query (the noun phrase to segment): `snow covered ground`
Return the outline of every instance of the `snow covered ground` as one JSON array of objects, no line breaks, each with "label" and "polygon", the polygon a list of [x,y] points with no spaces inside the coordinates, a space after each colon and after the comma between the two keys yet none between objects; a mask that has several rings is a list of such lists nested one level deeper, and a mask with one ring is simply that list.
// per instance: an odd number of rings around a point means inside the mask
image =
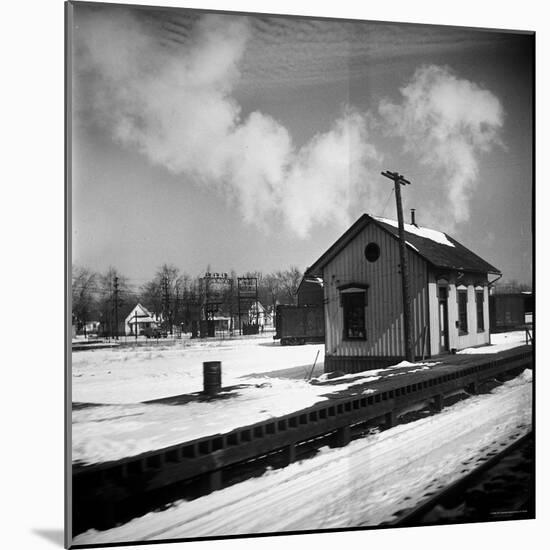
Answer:
[{"label": "snow covered ground", "polygon": [[[366,371],[330,379],[325,375],[321,375],[311,383],[303,380],[249,376],[241,380],[247,384],[219,394],[220,398],[179,403],[177,399],[172,403],[141,403],[95,406],[74,409],[72,415],[72,461],[87,464],[115,460],[210,435],[228,432],[236,428],[291,413],[327,399],[326,395],[356,386],[377,381],[385,377],[392,377],[435,367],[438,362],[414,363],[403,362],[394,367]],[[372,388],[358,390],[365,394],[374,392]]]},{"label": "snow covered ground", "polygon": [[210,401],[190,402],[182,405],[162,404],[127,404],[85,408],[73,411],[72,441],[73,461],[92,463],[118,459],[188,441],[204,436],[228,432],[236,428],[290,413],[309,406],[324,399],[323,394],[344,389],[353,384],[373,380],[378,377],[361,377],[358,381],[348,380],[336,385],[314,385],[302,380],[258,378],[246,379],[250,385],[229,393],[229,397]]},{"label": "snow covered ground", "polygon": [[491,345],[464,349],[456,353],[460,354],[493,354],[526,344],[526,336],[525,331],[515,331],[503,333],[491,334]]},{"label": "snow covered ground", "polygon": [[[202,361],[222,360],[222,378],[224,387],[242,383],[247,375],[263,374],[272,377],[302,379],[309,376],[318,351],[319,355],[312,375],[317,376],[323,372],[324,360],[324,344],[309,344],[301,346],[283,346],[268,336],[247,339],[194,341],[185,340],[175,345],[152,344],[148,346],[107,349],[91,349],[72,353],[72,401],[83,403],[133,403],[202,390]],[[491,335],[492,345],[464,350],[458,353],[494,353],[525,344],[525,334],[522,330],[513,332]]]},{"label": "snow covered ground", "polygon": [[319,355],[314,374],[323,373],[324,353],[324,344],[311,344],[300,346],[283,346],[269,336],[246,339],[194,341],[184,340],[179,344],[167,346],[156,344],[144,347],[89,350],[74,352],[72,356],[72,401],[87,403],[133,403],[203,390],[202,361],[222,360],[222,380],[224,387],[242,383],[242,376],[281,370],[287,371],[285,377],[303,378],[311,371],[318,350]]},{"label": "snow covered ground", "polygon": [[[228,432],[236,428],[294,412],[326,399],[326,394],[346,389],[353,385],[375,382],[384,377],[391,377],[436,367],[437,362],[413,363],[402,362],[392,368],[372,370],[327,381],[327,376],[322,374],[324,350],[322,344],[282,347],[268,336],[249,339],[186,342],[180,346],[89,350],[73,353],[73,403],[94,403],[101,406],[77,407],[72,412],[72,462],[90,464],[123,458],[181,443],[205,436]],[[177,403],[142,403],[149,400],[202,391],[202,361],[221,360],[223,387],[237,386],[221,394],[222,399]],[[523,343],[519,332],[498,336],[496,345],[480,349],[500,351]],[[318,375],[313,385],[303,380],[311,374]],[[311,370],[318,351],[319,356],[315,370]],[[364,393],[375,391],[365,388]]]},{"label": "snow covered ground", "polygon": [[315,457],[243,482],[192,501],[176,503],[166,510],[145,515],[126,524],[103,532],[91,530],[76,537],[72,544],[99,544],[131,541],[273,532],[377,525],[392,518],[396,512],[412,506],[431,492],[458,479],[475,466],[477,461],[508,444],[515,438],[530,431],[532,394],[531,371],[526,369],[520,376],[494,389],[491,394],[475,396],[445,409],[439,414],[396,427],[355,441],[341,449],[324,449]]}]

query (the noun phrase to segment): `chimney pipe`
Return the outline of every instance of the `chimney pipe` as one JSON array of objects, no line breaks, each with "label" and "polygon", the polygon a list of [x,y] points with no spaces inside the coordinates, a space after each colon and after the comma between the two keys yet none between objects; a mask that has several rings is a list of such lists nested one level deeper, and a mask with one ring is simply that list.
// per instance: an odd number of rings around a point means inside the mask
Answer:
[{"label": "chimney pipe", "polygon": [[415,209],[411,209],[411,224],[416,226],[415,213]]}]

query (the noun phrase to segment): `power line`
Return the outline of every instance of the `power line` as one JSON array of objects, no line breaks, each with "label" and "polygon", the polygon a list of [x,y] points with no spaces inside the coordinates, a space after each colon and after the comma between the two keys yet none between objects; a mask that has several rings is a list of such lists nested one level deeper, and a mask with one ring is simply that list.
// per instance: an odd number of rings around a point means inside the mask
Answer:
[{"label": "power line", "polygon": [[382,211],[382,217],[384,216],[385,212],[390,200],[393,193],[394,193],[394,189],[392,188],[389,193],[386,202]]}]

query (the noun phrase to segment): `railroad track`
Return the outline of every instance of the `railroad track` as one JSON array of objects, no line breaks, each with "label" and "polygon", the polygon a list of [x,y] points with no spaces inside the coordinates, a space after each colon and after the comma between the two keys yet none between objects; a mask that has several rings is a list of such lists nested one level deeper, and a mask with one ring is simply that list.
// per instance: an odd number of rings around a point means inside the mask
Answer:
[{"label": "railroad track", "polygon": [[465,387],[474,393],[482,380],[520,371],[532,365],[532,350],[519,348],[490,358],[471,359],[459,365],[444,365],[431,371],[398,377],[382,381],[374,392],[367,394],[338,394],[309,408],[281,417],[243,427],[226,434],[219,434],[133,457],[89,466],[73,465],[74,531],[75,535],[91,527],[104,529],[161,506],[184,494],[191,499],[238,482],[242,479],[271,467],[283,466],[315,453],[318,448],[328,444],[335,447],[347,445],[353,438],[360,437],[374,426],[390,427],[394,425],[397,413],[416,403],[428,402],[436,412],[444,406],[444,396]]},{"label": "railroad track", "polygon": [[530,430],[526,435],[519,431],[512,435],[510,444],[499,450],[490,450],[485,456],[478,459],[479,464],[472,469],[464,470],[464,476],[452,483],[433,493],[428,493],[427,498],[422,499],[420,503],[412,508],[403,510],[396,513],[396,520],[384,523],[389,526],[400,527],[463,522],[514,519],[525,519],[534,517],[534,509],[531,509],[534,495],[533,479],[530,475],[527,487],[528,493],[517,510],[484,510],[469,517],[463,513],[459,516],[452,513],[442,515],[437,513],[438,509],[445,508],[445,503],[456,503],[458,499],[464,499],[463,494],[481,484],[484,478],[507,457],[523,446],[532,444],[533,435]]},{"label": "railroad track", "polygon": [[370,435],[359,439],[342,449],[332,451],[325,449],[311,458],[282,469],[268,472],[259,480],[251,479],[191,502],[177,498],[168,506],[105,531],[90,531],[74,538],[74,547],[133,541],[195,540],[236,534],[275,533],[364,527],[374,527],[389,519],[408,502],[412,504],[432,487],[460,478],[464,462],[485,454],[484,447],[500,442],[504,443],[519,430],[529,430],[531,383],[518,380],[506,388],[491,391],[492,382],[483,386],[483,396],[472,396],[454,407],[452,402],[440,413],[421,418],[408,425]]}]

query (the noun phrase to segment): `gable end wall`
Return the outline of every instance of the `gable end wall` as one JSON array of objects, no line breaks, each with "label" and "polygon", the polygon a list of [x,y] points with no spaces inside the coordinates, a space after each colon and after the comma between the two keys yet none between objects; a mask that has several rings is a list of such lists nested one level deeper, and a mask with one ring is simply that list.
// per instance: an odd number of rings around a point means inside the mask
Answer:
[{"label": "gable end wall", "polygon": [[[323,269],[325,308],[326,355],[340,357],[404,357],[401,276],[399,266],[399,244],[396,239],[373,223],[367,226],[334,258]],[[416,356],[422,356],[422,338],[424,333],[426,340],[426,354],[429,354],[428,297],[428,270],[426,261],[408,247],[407,251],[410,277],[410,291],[413,308],[413,338]],[[365,341],[349,341],[343,339],[343,315],[338,287],[350,283],[369,284],[365,313],[367,337]],[[363,252],[369,242],[377,242],[381,251],[379,259],[375,262],[367,262]]]}]

